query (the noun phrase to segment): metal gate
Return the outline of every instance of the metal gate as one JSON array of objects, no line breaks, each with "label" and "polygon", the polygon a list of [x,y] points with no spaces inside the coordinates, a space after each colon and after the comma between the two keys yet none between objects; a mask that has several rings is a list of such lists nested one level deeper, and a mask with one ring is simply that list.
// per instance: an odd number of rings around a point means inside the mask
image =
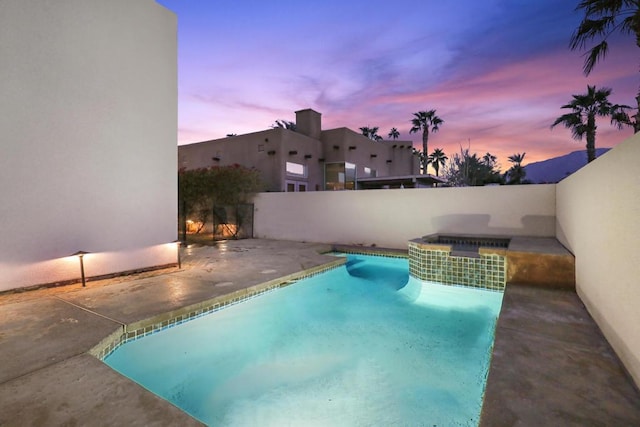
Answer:
[{"label": "metal gate", "polygon": [[253,230],[254,204],[240,204],[231,206],[213,206],[213,240],[240,239],[253,238]]}]

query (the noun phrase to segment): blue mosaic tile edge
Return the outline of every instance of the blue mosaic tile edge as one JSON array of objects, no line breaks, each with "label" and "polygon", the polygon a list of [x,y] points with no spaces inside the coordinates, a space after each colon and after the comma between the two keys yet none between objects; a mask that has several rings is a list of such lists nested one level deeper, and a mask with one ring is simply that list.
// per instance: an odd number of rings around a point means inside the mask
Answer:
[{"label": "blue mosaic tile edge", "polygon": [[185,308],[186,312],[160,322],[156,322],[129,331],[125,324],[123,332],[115,332],[88,352],[102,361],[106,358],[121,345],[182,324],[186,322],[218,311],[240,303],[266,294],[299,281],[339,267],[344,264],[344,260],[338,260],[331,263],[295,274],[287,276],[279,281],[270,285],[257,285],[242,291],[243,295],[230,294],[215,300],[209,305],[196,309]]}]

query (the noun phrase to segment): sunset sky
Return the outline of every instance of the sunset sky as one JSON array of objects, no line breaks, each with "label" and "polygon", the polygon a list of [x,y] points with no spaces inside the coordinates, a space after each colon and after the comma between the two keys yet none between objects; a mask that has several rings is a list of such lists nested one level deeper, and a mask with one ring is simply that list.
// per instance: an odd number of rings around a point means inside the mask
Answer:
[{"label": "sunset sky", "polygon": [[[357,131],[362,126],[379,126],[379,134],[385,137],[393,126],[400,130],[400,139],[412,140],[416,149],[421,147],[421,134],[409,134],[411,113],[435,108],[444,122],[439,132],[430,137],[429,152],[439,146],[449,155],[467,147],[481,155],[491,151],[505,170],[508,155],[526,151],[525,164],[583,149],[585,144],[572,139],[569,131],[561,127],[549,128],[554,119],[566,111],[559,108],[571,100],[571,95],[586,92],[587,84],[613,88],[612,102],[634,106],[639,82],[637,48],[632,37],[614,39],[608,57],[586,78],[582,73],[583,53],[568,50],[570,36],[583,16],[574,9],[578,0],[459,0],[455,2],[403,0],[224,0],[216,1],[156,0],[178,15],[179,127],[178,144],[184,144],[267,129],[278,119],[295,121],[295,110],[310,108],[322,113],[323,129],[347,127]],[[631,128],[619,132],[605,119],[599,121],[597,147],[612,147],[632,134]]]}]

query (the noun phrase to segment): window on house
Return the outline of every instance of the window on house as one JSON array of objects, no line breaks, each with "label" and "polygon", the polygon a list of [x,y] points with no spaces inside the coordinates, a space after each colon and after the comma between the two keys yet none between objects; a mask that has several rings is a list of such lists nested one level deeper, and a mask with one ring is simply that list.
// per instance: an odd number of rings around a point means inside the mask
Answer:
[{"label": "window on house", "polygon": [[376,169],[373,169],[368,167],[364,167],[364,173],[366,177],[375,177],[377,176],[377,172]]},{"label": "window on house", "polygon": [[325,190],[351,190],[355,189],[356,169],[356,165],[354,164],[343,162],[345,163],[330,163],[325,165]]},{"label": "window on house", "polygon": [[345,189],[352,190],[356,189],[355,188],[356,174],[356,165],[354,164],[349,163],[345,163]]},{"label": "window on house", "polygon": [[292,176],[303,177],[307,177],[307,166],[305,165],[300,164],[291,162],[286,162],[286,171],[287,175]]}]

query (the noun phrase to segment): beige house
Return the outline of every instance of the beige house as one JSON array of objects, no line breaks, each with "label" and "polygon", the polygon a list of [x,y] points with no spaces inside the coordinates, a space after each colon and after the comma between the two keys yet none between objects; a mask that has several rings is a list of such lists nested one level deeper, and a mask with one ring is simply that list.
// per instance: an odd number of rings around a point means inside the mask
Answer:
[{"label": "beige house", "polygon": [[420,175],[418,157],[414,155],[411,141],[374,141],[348,128],[321,130],[321,114],[311,109],[296,111],[296,130],[277,128],[241,135],[180,146],[178,150],[179,168],[192,169],[236,164],[260,170],[268,191],[283,192],[366,189],[373,188],[429,187],[440,181],[432,175]]}]

